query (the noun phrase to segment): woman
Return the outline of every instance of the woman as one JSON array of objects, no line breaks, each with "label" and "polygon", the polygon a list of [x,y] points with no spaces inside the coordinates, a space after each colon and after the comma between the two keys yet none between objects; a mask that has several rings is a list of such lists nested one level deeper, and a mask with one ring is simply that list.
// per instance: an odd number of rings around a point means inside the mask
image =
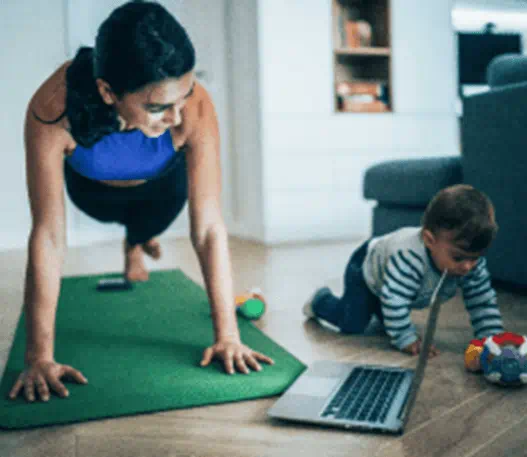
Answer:
[{"label": "woman", "polygon": [[155,237],[166,229],[180,212],[188,198],[191,223],[191,239],[202,269],[213,316],[215,344],[205,350],[201,365],[206,366],[216,357],[222,359],[227,373],[261,370],[259,362],[274,363],[271,359],[241,344],[235,315],[228,239],[220,208],[220,170],[218,125],[212,102],[205,89],[195,81],[194,69],[195,59],[194,49],[183,27],[158,3],[133,1],[118,8],[100,25],[94,48],[81,48],[72,61],[67,62],[46,80],[32,97],[26,115],[25,136],[28,190],[33,222],[30,236],[25,292],[25,307],[27,327],[26,367],[9,394],[13,399],[23,390],[27,400],[49,400],[50,388],[64,398],[70,394],[60,379],[68,376],[80,383],[88,382],[81,372],[54,360],[54,329],[62,266],[66,251],[63,189],[64,183],[73,202],[84,212],[101,222],[118,222],[126,228],[124,275],[131,281],[145,281],[149,276],[142,259],[144,254],[157,258],[161,255],[159,244]]}]

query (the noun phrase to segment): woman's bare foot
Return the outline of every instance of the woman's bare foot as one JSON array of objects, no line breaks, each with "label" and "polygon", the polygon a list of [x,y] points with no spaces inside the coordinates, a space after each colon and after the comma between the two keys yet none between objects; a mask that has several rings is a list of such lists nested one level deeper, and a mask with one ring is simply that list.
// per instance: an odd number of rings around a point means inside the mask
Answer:
[{"label": "woman's bare foot", "polygon": [[144,252],[152,258],[156,260],[160,258],[161,256],[161,249],[160,244],[157,239],[153,238],[146,242],[147,243],[142,244],[142,248]]},{"label": "woman's bare foot", "polygon": [[125,258],[125,276],[128,281],[133,282],[143,282],[149,280],[149,274],[144,264],[143,257],[143,247],[140,243],[134,246],[129,246],[126,240],[124,244]]}]

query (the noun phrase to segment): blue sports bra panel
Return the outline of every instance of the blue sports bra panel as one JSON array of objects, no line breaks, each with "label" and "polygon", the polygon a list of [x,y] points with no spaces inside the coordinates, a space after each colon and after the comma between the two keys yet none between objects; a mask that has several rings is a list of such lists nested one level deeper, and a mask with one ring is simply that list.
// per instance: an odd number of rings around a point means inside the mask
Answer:
[{"label": "blue sports bra panel", "polygon": [[139,129],[125,132],[118,132],[107,135],[89,149],[78,145],[73,152],[66,160],[76,172],[90,179],[97,180],[126,180],[149,179],[155,178],[168,167],[178,153],[174,149],[169,128],[164,134],[156,138],[147,137]]}]

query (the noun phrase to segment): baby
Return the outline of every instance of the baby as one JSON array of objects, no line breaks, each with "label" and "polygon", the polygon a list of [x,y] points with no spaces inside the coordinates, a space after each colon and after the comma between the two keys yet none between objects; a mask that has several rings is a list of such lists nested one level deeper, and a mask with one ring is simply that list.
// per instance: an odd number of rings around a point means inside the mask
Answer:
[{"label": "baby", "polygon": [[[303,308],[304,315],[338,327],[342,333],[359,334],[364,333],[373,315],[377,316],[391,340],[392,345],[404,352],[415,355],[420,352],[421,340],[410,318],[410,309],[426,308],[443,272],[447,269],[447,276],[439,292],[438,301],[443,302],[453,297],[457,288],[461,287],[465,306],[470,316],[475,338],[479,338],[503,332],[502,319],[483,255],[496,235],[498,228],[495,218],[493,205],[487,196],[469,185],[456,185],[441,190],[430,202],[423,216],[421,227],[405,227],[379,237],[375,237],[362,244],[351,256],[344,275],[344,292],[341,298],[336,297],[327,286],[317,290]],[[438,355],[437,348],[432,347],[429,356]]]}]

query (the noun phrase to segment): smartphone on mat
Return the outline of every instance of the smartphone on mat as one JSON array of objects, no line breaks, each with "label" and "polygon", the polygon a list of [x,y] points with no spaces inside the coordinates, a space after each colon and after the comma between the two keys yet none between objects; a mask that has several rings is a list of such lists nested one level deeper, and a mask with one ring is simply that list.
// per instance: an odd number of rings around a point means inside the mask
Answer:
[{"label": "smartphone on mat", "polygon": [[116,277],[112,278],[104,278],[99,281],[97,285],[97,290],[102,291],[128,290],[132,289],[132,283],[122,277]]}]

